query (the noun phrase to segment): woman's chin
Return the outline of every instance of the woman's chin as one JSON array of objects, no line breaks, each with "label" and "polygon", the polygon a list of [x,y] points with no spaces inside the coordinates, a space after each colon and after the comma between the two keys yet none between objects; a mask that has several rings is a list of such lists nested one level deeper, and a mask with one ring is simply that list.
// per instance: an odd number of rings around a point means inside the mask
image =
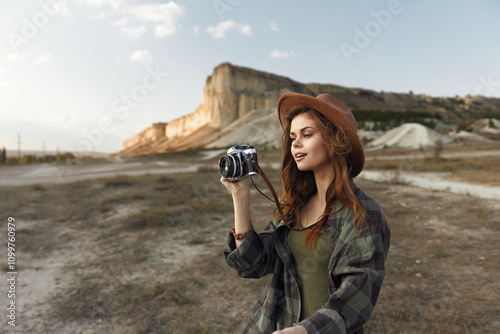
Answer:
[{"label": "woman's chin", "polygon": [[312,170],[303,164],[297,164],[297,169],[302,172],[309,171],[310,171]]}]

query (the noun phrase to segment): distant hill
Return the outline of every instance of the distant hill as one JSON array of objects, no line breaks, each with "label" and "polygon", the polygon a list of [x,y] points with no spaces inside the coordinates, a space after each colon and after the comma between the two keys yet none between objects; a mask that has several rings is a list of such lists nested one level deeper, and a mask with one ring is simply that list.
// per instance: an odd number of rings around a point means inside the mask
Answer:
[{"label": "distant hill", "polygon": [[123,143],[121,152],[115,155],[125,156],[182,151],[193,149],[226,148],[236,144],[244,144],[259,145],[260,149],[278,147],[281,130],[276,114],[276,105],[279,98],[283,93],[291,91],[316,96],[323,93],[329,93],[341,101],[354,112],[361,126],[368,121],[383,122],[385,128],[398,126],[405,122],[419,122],[426,125],[424,121],[431,122],[435,119],[442,123],[465,128],[474,120],[482,118],[500,118],[500,99],[479,96],[455,97],[431,97],[423,94],[380,92],[359,88],[349,88],[336,85],[315,83],[303,84],[289,78],[227,63],[223,63],[216,67],[211,75],[207,78],[203,93],[203,103],[192,113],[167,123],[156,123]]}]

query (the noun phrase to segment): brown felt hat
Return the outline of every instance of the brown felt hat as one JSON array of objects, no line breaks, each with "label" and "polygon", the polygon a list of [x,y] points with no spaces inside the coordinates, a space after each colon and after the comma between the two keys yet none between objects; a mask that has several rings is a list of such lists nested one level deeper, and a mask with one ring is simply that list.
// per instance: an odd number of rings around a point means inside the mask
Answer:
[{"label": "brown felt hat", "polygon": [[365,159],[362,146],[357,135],[357,125],[353,114],[348,108],[335,98],[328,94],[322,94],[315,97],[303,94],[287,92],[281,96],[277,104],[277,110],[281,125],[285,124],[286,120],[286,115],[293,109],[297,107],[305,107],[313,109],[319,112],[325,116],[336,126],[343,129],[350,140],[352,145],[352,150],[348,157],[348,164],[352,165],[350,176],[353,178],[359,174],[363,168]]}]

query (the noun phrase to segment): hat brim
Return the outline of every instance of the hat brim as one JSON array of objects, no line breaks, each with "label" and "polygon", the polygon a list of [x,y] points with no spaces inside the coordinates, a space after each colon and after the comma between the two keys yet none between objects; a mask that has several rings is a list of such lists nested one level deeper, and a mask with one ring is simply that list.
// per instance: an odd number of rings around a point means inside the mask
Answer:
[{"label": "hat brim", "polygon": [[[362,146],[357,134],[357,126],[354,117],[349,109],[339,101],[327,94],[323,94],[316,97],[303,94],[289,92],[282,95],[279,100],[277,106],[278,115],[282,128],[286,121],[286,116],[293,108],[300,107],[304,107],[311,108],[319,112],[328,118],[334,125],[343,129],[351,142],[352,150],[348,157],[348,162],[351,166],[351,170],[350,177],[355,178],[363,169],[365,158]],[[350,121],[346,115],[353,116]]]}]

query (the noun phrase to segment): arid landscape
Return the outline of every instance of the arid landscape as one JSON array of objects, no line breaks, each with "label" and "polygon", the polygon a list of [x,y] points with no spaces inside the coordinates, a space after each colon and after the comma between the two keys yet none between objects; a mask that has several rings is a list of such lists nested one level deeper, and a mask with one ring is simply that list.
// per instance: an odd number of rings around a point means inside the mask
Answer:
[{"label": "arid landscape", "polygon": [[[315,137],[294,158],[314,167],[322,147],[316,134],[334,131],[349,166],[356,167],[364,150],[364,169],[352,180],[382,207],[392,234],[380,296],[363,333],[372,334],[500,334],[500,84],[499,1],[322,1],[320,7],[308,1],[279,1],[39,0],[35,1],[3,1],[0,5],[0,184],[0,333],[53,334],[241,334],[255,305],[271,278],[243,279],[225,262],[223,250],[234,226],[233,197],[220,181],[219,160],[235,144],[255,147],[260,166],[281,195],[281,148],[294,134]],[[251,187],[251,222],[260,233],[278,213],[270,191],[260,175],[254,175]],[[320,132],[305,118],[289,127],[290,116],[312,108],[333,124],[317,124]],[[321,214],[322,197],[303,212],[309,222]]]},{"label": "arid landscape", "polygon": [[[225,264],[221,252],[232,223],[232,202],[229,194],[219,182],[217,161],[223,151],[190,152],[138,157],[84,161],[75,166],[3,166],[0,170],[2,220],[14,217],[17,223],[18,316],[15,333],[239,333],[267,280],[242,280]],[[439,157],[429,156],[419,149],[387,149],[367,151],[366,171],[385,172],[383,179],[374,180],[361,176],[354,181],[383,206],[392,231],[392,243],[387,265],[387,274],[378,304],[366,329],[366,333],[498,333],[500,329],[500,284],[497,278],[500,272],[498,241],[500,237],[500,197],[484,198],[468,193],[457,193],[450,189],[435,190],[405,180],[403,176],[415,174],[443,179],[459,184],[473,185],[500,192],[500,148],[498,143],[465,146],[459,145],[445,146]],[[253,189],[252,216],[258,230],[262,229],[273,214],[274,205]],[[261,165],[278,190],[279,151],[258,152]],[[2,247],[2,266],[5,276],[7,271],[5,247]],[[254,180],[265,193],[269,193],[263,181],[258,176]],[[0,240],[5,246],[7,231],[5,227]],[[54,178],[50,168],[60,172],[61,177]],[[6,305],[6,293],[1,293],[1,304]],[[3,330],[10,332],[4,319]]]}]

